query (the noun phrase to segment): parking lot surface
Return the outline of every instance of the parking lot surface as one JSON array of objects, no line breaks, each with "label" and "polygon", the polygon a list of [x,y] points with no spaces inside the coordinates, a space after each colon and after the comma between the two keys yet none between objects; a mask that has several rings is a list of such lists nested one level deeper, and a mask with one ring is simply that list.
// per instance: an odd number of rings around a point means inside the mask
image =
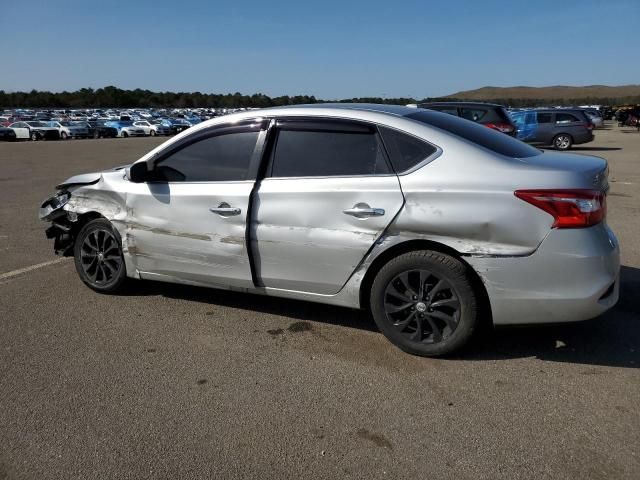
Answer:
[{"label": "parking lot surface", "polygon": [[99,295],[81,284],[71,260],[55,257],[36,213],[40,202],[54,191],[54,185],[72,175],[127,164],[164,140],[159,138],[0,143],[0,479],[235,478],[335,478],[640,479],[640,132],[611,125],[596,132],[596,141],[573,151],[608,158],[611,168],[608,222],[618,236],[622,250],[621,301],[601,318],[579,324],[498,330],[481,337],[468,352],[450,360],[411,357],[392,346],[364,313],[316,304],[159,283],[138,283],[122,296]]}]

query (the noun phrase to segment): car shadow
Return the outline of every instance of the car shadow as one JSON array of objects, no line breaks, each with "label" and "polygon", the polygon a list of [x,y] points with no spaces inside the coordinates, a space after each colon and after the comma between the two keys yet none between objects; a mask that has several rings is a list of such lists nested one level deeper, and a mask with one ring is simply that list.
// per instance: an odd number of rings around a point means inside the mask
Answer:
[{"label": "car shadow", "polygon": [[573,151],[615,151],[622,150],[622,148],[620,147],[589,147],[575,146],[570,149]]},{"label": "car shadow", "polygon": [[[448,358],[469,361],[491,361],[533,357],[546,361],[563,362],[597,366],[640,368],[640,269],[623,265],[621,270],[620,299],[615,307],[603,315],[592,320],[558,325],[547,325],[495,328],[483,328],[469,347],[459,354]],[[125,294],[132,296],[161,296],[282,316],[298,321],[310,321],[376,332],[377,327],[367,312],[296,300],[285,300],[274,297],[151,281],[133,283]]]}]

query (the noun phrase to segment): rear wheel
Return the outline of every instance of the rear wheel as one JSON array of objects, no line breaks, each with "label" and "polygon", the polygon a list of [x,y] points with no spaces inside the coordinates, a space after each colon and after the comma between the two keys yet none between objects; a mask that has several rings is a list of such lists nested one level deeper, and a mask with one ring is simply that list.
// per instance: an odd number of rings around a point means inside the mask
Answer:
[{"label": "rear wheel", "polygon": [[559,134],[554,137],[553,141],[553,145],[555,149],[560,150],[567,150],[571,148],[573,140],[571,136],[567,134]]},{"label": "rear wheel", "polygon": [[460,348],[470,340],[477,325],[477,299],[469,278],[467,268],[463,263],[453,257],[438,252],[425,250],[406,253],[387,263],[377,274],[372,285],[370,304],[374,320],[381,331],[390,341],[405,352],[422,356],[436,356],[450,353]]},{"label": "rear wheel", "polygon": [[150,136],[156,136],[156,131],[152,129],[150,131]]},{"label": "rear wheel", "polygon": [[100,134],[98,130],[95,130],[93,134],[93,138],[95,139],[99,139],[100,138]]},{"label": "rear wheel", "polygon": [[126,279],[126,269],[122,253],[120,237],[107,219],[96,219],[87,223],[79,232],[74,247],[74,256],[76,269],[83,282],[94,290],[104,293],[112,293],[121,288]]}]

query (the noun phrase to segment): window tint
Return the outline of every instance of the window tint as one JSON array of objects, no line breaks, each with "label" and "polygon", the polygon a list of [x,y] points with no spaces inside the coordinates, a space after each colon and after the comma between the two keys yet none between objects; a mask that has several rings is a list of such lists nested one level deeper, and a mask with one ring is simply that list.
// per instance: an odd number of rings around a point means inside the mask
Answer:
[{"label": "window tint", "polygon": [[537,115],[537,122],[540,123],[551,123],[552,121],[552,114],[550,113],[542,113],[538,112]]},{"label": "window tint", "polygon": [[437,151],[435,147],[413,136],[385,127],[380,127],[381,134],[390,157],[391,162],[396,173],[402,173],[409,170]]},{"label": "window tint", "polygon": [[539,150],[524,143],[505,134],[475,123],[451,116],[423,110],[418,112],[407,115],[406,117],[441,129],[502,155],[515,158],[521,158],[530,157],[541,154]]},{"label": "window tint", "polygon": [[152,178],[155,181],[189,182],[246,180],[249,166],[258,135],[258,131],[229,133],[203,139],[187,146],[175,152],[168,157],[158,162],[153,171]]},{"label": "window tint", "polygon": [[374,131],[360,132],[289,130],[279,130],[274,152],[271,176],[276,177],[333,176],[369,175],[390,173],[379,139]]},{"label": "window tint", "polygon": [[556,123],[561,124],[566,124],[570,123],[579,122],[580,120],[575,116],[571,114],[565,113],[557,113],[556,116]]}]

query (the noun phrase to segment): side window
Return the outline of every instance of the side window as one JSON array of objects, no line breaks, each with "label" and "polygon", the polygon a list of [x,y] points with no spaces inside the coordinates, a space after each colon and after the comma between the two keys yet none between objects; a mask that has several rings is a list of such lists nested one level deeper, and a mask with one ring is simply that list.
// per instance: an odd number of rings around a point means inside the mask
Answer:
[{"label": "side window", "polygon": [[461,117],[476,122],[480,122],[487,113],[487,110],[478,108],[461,108]]},{"label": "side window", "polygon": [[271,177],[347,176],[386,174],[390,173],[379,138],[374,130],[359,131],[319,130],[309,130],[289,129],[285,127],[279,130],[272,159]]},{"label": "side window", "polygon": [[197,141],[173,153],[156,164],[152,174],[152,181],[187,182],[239,181],[248,179],[248,170],[258,135],[258,131],[247,131],[222,134]]},{"label": "side window", "polygon": [[567,124],[576,122],[580,122],[578,118],[571,114],[565,113],[557,113],[556,116],[556,123],[559,124]]},{"label": "side window", "polygon": [[552,121],[552,114],[550,113],[537,113],[537,122],[540,123],[551,123]]},{"label": "side window", "polygon": [[390,156],[390,159],[395,172],[399,174],[407,171],[414,167],[436,151],[435,147],[413,136],[385,127],[380,127],[380,131],[386,147]]}]

